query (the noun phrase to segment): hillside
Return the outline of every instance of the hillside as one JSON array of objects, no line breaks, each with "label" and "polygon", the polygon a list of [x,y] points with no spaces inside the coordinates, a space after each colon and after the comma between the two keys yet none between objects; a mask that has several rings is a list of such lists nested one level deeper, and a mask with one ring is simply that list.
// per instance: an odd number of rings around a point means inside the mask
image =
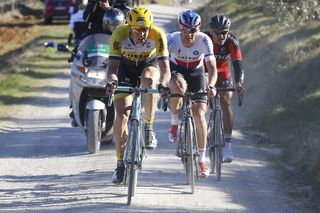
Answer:
[{"label": "hillside", "polygon": [[[246,1],[227,0],[229,1],[213,0],[199,11],[206,23],[211,15],[217,13],[225,13],[231,18],[233,31],[239,36],[244,58],[246,95],[245,103],[240,116],[245,117],[248,122],[242,125],[244,130],[248,127],[267,132],[268,137],[264,141],[263,145],[281,147],[284,151],[279,162],[288,163],[295,166],[296,170],[290,172],[296,172],[311,182],[316,189],[320,191],[320,154],[320,112],[320,75],[319,71],[320,63],[320,23],[319,19],[302,18],[284,19],[293,14],[279,14],[270,10],[266,13],[268,5],[246,4],[238,4]],[[311,11],[319,10],[319,5],[317,4]]]}]

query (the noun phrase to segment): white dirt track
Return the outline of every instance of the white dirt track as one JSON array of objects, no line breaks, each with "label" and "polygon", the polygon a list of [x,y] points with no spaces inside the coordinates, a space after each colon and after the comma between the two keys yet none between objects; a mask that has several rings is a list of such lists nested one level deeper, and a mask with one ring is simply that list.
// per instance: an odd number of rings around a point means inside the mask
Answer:
[{"label": "white dirt track", "polygon": [[[137,192],[130,207],[126,205],[127,187],[113,185],[111,179],[116,163],[114,145],[103,146],[99,154],[89,155],[86,150],[85,137],[79,129],[70,127],[68,103],[68,94],[69,70],[65,69],[62,73],[48,83],[48,89],[37,99],[24,106],[20,112],[7,121],[0,124],[0,212],[168,212],[172,212],[265,213],[305,212],[296,207],[300,205],[283,191],[279,176],[272,168],[263,151],[253,145],[252,137],[247,136],[239,131],[240,115],[235,126],[233,149],[236,160],[230,164],[223,164],[221,182],[217,181],[214,175],[196,182],[196,194],[190,194],[190,186],[186,185],[186,176],[182,168],[181,161],[175,155],[175,145],[168,142],[167,135],[170,124],[170,112],[157,112],[155,126],[159,144],[158,149],[148,152],[148,157],[143,165],[143,170],[139,174]],[[176,29],[176,16],[182,8],[151,5],[150,7],[154,14],[156,22],[168,32]],[[241,108],[235,106],[236,113],[241,115]]]}]

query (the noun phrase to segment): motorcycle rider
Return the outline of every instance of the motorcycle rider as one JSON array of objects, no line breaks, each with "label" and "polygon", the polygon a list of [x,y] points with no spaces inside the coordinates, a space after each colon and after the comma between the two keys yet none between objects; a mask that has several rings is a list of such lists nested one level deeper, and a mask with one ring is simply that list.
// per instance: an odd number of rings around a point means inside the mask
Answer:
[{"label": "motorcycle rider", "polygon": [[[102,26],[98,28],[100,29],[95,31],[97,32],[95,33],[103,33],[108,35],[109,39],[108,43],[110,40],[112,32],[120,25],[124,24],[125,20],[125,18],[124,13],[119,9],[115,8],[111,8],[107,10],[106,11],[102,18]],[[69,90],[69,94],[70,108],[72,108],[72,90],[71,90],[73,82],[71,81],[70,80]],[[72,120],[71,124],[73,127],[77,127],[78,126],[75,120],[74,119],[73,110],[70,114],[70,117],[74,120]]]}]

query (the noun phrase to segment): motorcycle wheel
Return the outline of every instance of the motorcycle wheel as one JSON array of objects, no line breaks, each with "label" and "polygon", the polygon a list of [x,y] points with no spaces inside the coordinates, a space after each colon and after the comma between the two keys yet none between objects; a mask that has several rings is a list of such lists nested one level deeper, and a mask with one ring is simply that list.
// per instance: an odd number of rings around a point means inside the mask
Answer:
[{"label": "motorcycle wheel", "polygon": [[113,142],[114,129],[113,128],[115,117],[115,111],[113,103],[112,105],[107,107],[106,127],[105,131],[102,133],[102,137],[101,144],[106,145],[112,144]]},{"label": "motorcycle wheel", "polygon": [[101,132],[102,134],[101,125],[100,110],[88,110],[87,115],[87,145],[88,151],[90,154],[94,154],[98,152],[100,150],[101,138]]}]

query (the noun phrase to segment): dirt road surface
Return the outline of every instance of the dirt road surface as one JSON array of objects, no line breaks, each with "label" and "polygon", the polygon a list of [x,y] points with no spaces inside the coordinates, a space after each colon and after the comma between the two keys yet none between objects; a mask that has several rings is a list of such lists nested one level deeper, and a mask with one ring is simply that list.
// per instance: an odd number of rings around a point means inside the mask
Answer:
[{"label": "dirt road surface", "polygon": [[[99,154],[89,155],[86,150],[85,137],[79,129],[70,127],[68,103],[68,92],[69,70],[65,69],[54,80],[50,81],[42,96],[25,105],[20,112],[12,116],[12,120],[0,123],[0,212],[133,212],[173,212],[264,213],[300,212],[297,201],[289,197],[283,189],[280,179],[267,160],[263,151],[253,145],[252,139],[239,131],[239,126],[235,128],[233,148],[237,160],[230,164],[223,164],[223,175],[219,183],[213,175],[206,179],[197,181],[195,194],[190,194],[190,186],[186,185],[186,176],[183,171],[181,162],[175,155],[175,145],[168,142],[167,135],[170,124],[170,114],[166,112],[157,112],[155,128],[159,142],[158,150],[148,152],[148,157],[144,163],[142,171],[139,175],[137,193],[133,199],[131,207],[126,206],[127,187],[113,185],[111,179],[116,163],[114,145],[103,146]],[[176,16],[182,8],[151,6],[156,22],[169,32],[176,29]],[[241,113],[236,106],[237,114]],[[239,116],[238,124],[242,122]]]}]

